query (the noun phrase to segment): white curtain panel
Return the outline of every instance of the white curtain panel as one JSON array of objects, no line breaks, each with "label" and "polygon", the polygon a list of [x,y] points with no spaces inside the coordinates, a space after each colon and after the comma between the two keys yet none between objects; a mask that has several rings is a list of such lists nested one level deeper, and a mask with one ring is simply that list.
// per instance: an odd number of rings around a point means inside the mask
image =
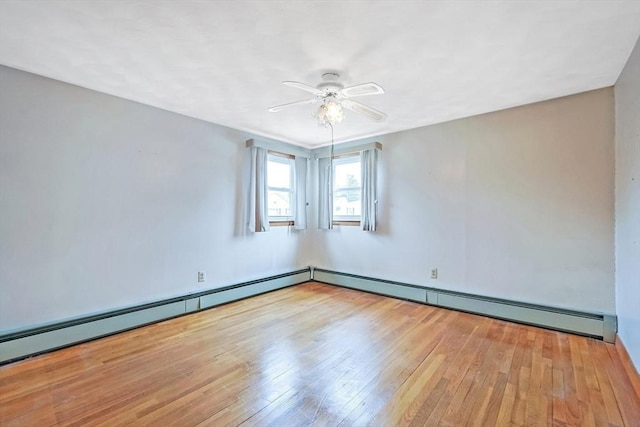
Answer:
[{"label": "white curtain panel", "polygon": [[327,157],[318,160],[318,180],[319,184],[318,193],[319,194],[318,201],[318,229],[333,229],[333,201],[332,190],[333,184],[331,168],[331,159]]},{"label": "white curtain panel", "polygon": [[362,230],[367,231],[376,231],[376,225],[377,191],[376,185],[377,177],[377,149],[369,149],[361,152],[361,188],[362,194],[361,201],[362,205],[361,226]]},{"label": "white curtain panel", "polygon": [[268,210],[267,168],[267,150],[261,147],[249,146],[250,154],[250,180],[248,200],[248,227],[251,232],[262,232],[269,231]]},{"label": "white curtain panel", "polygon": [[294,225],[294,229],[303,230],[307,228],[307,199],[308,165],[309,159],[301,156],[295,156],[294,172],[295,188],[294,193],[295,197],[293,213]]}]

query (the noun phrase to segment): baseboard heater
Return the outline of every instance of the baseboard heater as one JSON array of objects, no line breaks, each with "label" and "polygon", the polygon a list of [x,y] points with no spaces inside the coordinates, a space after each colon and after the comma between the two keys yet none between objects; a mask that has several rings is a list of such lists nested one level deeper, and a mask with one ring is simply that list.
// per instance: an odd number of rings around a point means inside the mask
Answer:
[{"label": "baseboard heater", "polygon": [[320,282],[466,312],[598,338],[613,344],[617,330],[617,318],[614,314],[582,312],[437,289],[311,267],[292,272],[141,305],[81,317],[34,327],[0,333],[0,365],[98,338],[234,301],[314,280]]},{"label": "baseboard heater", "polygon": [[44,325],[6,332],[0,334],[0,365],[8,363],[31,356],[50,351],[153,323],[238,300],[309,281],[310,269],[306,268],[301,270],[196,293],[150,303],[90,315]]},{"label": "baseboard heater", "polygon": [[423,287],[415,285],[327,270],[311,267],[312,280],[325,283],[428,304],[520,323],[531,325],[598,338],[610,343],[614,343],[617,330],[617,319],[615,315],[603,313],[590,313],[545,306],[456,292]]}]

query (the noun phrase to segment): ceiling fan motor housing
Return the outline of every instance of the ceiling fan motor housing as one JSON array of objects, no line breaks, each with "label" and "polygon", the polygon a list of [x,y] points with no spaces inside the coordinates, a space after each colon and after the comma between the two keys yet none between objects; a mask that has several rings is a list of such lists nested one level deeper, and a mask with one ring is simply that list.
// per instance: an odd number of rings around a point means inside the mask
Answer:
[{"label": "ceiling fan motor housing", "polygon": [[318,85],[317,88],[325,93],[324,97],[330,96],[334,96],[338,94],[344,87],[343,83],[338,82],[339,74],[330,72],[322,74],[323,82]]}]

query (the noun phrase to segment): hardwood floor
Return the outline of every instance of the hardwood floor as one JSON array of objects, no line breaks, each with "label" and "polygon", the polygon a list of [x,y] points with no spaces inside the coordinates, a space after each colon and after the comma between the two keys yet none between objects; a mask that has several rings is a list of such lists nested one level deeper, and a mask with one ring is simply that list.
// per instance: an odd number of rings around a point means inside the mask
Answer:
[{"label": "hardwood floor", "polygon": [[213,426],[400,425],[470,425],[639,426],[640,397],[636,394],[615,346],[595,340],[315,283],[308,283],[119,334],[6,366],[0,368],[0,420],[3,425],[37,426],[60,425],[209,425]]}]

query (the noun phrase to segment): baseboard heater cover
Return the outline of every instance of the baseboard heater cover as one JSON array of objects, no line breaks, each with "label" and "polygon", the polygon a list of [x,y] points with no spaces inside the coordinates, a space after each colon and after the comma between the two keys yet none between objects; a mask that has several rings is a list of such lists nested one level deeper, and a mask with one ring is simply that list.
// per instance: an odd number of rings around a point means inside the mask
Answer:
[{"label": "baseboard heater cover", "polygon": [[309,281],[311,271],[307,268],[292,272],[177,297],[146,304],[90,315],[59,322],[4,333],[0,334],[0,365],[28,357],[98,338],[212,307]]},{"label": "baseboard heater cover", "polygon": [[551,307],[451,291],[447,291],[410,284],[333,271],[312,267],[311,274],[313,280],[325,283],[428,304],[432,305],[516,322],[531,325],[598,338],[610,343],[614,343],[617,330],[617,319],[615,315],[604,313],[591,313]]}]

